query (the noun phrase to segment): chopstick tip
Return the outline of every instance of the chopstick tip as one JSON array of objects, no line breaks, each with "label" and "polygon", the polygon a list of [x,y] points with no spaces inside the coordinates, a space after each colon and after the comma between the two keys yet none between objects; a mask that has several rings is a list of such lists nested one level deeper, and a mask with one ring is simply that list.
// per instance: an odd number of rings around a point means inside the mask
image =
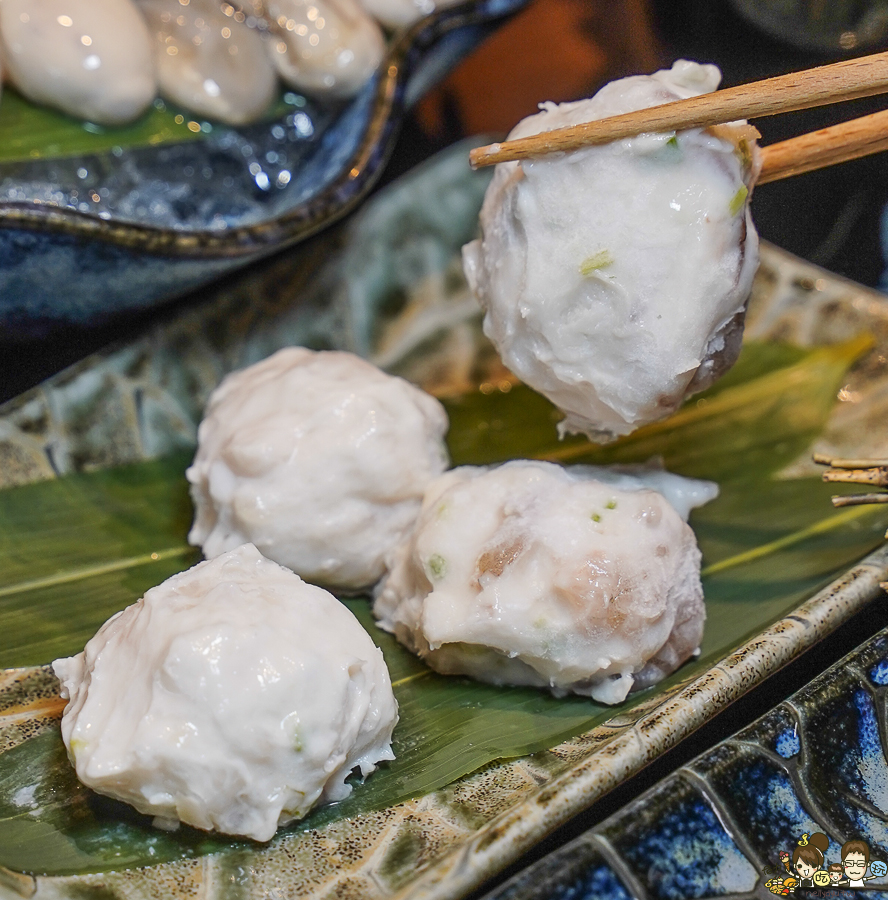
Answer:
[{"label": "chopstick tip", "polygon": [[499,154],[502,145],[498,142],[471,149],[469,153],[469,160],[471,168],[476,170],[483,167],[495,164],[497,161],[495,157]]}]

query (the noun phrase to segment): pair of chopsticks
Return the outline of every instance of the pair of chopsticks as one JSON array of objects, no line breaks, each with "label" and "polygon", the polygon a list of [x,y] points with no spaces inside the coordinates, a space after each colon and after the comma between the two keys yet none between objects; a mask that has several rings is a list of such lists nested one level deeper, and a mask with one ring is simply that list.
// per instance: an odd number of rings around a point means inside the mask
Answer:
[{"label": "pair of chopsticks", "polygon": [[[470,152],[470,163],[476,168],[513,160],[527,159],[613,141],[644,133],[665,132],[707,127],[736,120],[800,110],[888,92],[888,51],[868,56],[750,83],[658,106],[475,149]],[[761,148],[762,168],[758,183],[769,182],[888,149],[888,109]]]}]

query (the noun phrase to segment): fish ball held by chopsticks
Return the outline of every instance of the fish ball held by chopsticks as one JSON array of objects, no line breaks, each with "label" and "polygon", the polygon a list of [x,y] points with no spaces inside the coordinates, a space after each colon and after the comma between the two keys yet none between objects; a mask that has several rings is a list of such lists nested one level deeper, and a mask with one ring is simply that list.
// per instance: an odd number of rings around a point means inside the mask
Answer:
[{"label": "fish ball held by chopsticks", "polygon": [[[706,387],[737,360],[746,307],[758,261],[758,241],[748,207],[759,163],[756,130],[743,121],[704,129],[641,135],[598,146],[497,165],[481,211],[481,237],[463,248],[464,266],[471,287],[486,311],[484,327],[506,364],[516,375],[564,410],[561,433],[584,433],[596,440],[609,440],[671,414],[689,394]],[[558,105],[542,103],[541,112],[520,122],[510,135],[512,139],[715,91],[721,74],[714,66],[679,60],[668,70],[611,82],[590,99]]]}]

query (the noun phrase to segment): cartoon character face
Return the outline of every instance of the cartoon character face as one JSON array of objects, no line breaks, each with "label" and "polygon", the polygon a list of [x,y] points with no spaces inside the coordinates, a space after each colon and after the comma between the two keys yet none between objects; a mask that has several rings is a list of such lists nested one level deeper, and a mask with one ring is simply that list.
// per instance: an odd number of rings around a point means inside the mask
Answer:
[{"label": "cartoon character face", "polygon": [[810,878],[816,870],[816,867],[812,864],[808,863],[800,859],[795,863],[795,868],[800,877],[806,879]]},{"label": "cartoon character face", "polygon": [[829,876],[833,884],[838,883],[844,877],[842,870],[835,870],[831,869],[829,872]]},{"label": "cartoon character face", "polygon": [[843,865],[846,877],[850,880],[860,880],[864,877],[867,867],[866,859],[863,853],[849,852],[843,860]]}]

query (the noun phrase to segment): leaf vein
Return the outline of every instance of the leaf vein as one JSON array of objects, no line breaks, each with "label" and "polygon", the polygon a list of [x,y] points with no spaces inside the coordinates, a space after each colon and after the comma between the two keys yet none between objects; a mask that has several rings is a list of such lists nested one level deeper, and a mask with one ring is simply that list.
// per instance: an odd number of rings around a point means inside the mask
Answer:
[{"label": "leaf vein", "polygon": [[53,575],[7,585],[0,588],[0,597],[7,596],[84,580],[89,578],[161,561],[179,556],[184,556],[195,549],[190,546],[181,546],[162,550],[58,573]]}]

